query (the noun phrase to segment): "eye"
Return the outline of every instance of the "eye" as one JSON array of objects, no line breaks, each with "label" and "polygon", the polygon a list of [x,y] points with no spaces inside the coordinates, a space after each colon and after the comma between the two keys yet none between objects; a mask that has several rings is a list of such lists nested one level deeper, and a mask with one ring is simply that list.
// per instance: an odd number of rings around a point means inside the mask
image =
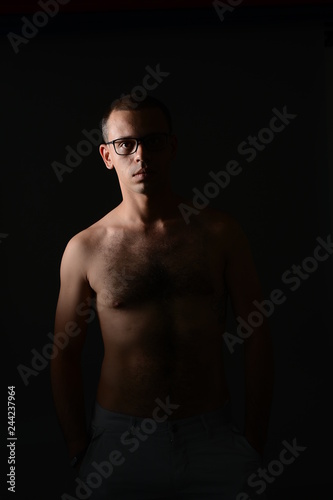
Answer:
[{"label": "eye", "polygon": [[160,140],[160,136],[154,135],[150,135],[152,136],[147,137],[147,139],[146,139],[148,143],[153,144],[157,144]]},{"label": "eye", "polygon": [[145,142],[147,147],[152,148],[157,148],[161,147],[164,143],[164,136],[162,136],[158,134],[154,135],[151,135],[147,137],[146,136]]},{"label": "eye", "polygon": [[125,150],[130,150],[134,147],[135,141],[129,140],[125,140],[118,143],[117,144],[118,148]]}]

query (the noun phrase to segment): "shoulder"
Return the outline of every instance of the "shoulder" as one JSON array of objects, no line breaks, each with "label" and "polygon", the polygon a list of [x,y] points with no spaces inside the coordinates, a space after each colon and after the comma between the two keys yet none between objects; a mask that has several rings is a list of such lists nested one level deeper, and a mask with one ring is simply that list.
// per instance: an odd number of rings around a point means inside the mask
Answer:
[{"label": "shoulder", "polygon": [[194,227],[200,224],[205,224],[214,227],[227,228],[236,230],[236,228],[240,226],[237,220],[229,212],[216,209],[212,207],[208,204],[200,208],[198,205],[194,205],[193,201],[179,196],[178,205],[178,209],[182,218],[186,225]]},{"label": "shoulder", "polygon": [[68,242],[64,251],[64,257],[71,260],[77,260],[83,261],[91,256],[104,245],[106,240],[112,238],[112,235],[116,233],[116,227],[113,223],[113,219],[110,213],[88,227],[74,235]]},{"label": "shoulder", "polygon": [[227,238],[233,239],[238,237],[244,236],[244,232],[240,223],[230,212],[223,210],[219,210],[210,206],[199,209],[193,207],[191,201],[182,197],[179,198],[178,207],[181,217],[189,228],[200,228],[206,232]]},{"label": "shoulder", "polygon": [[227,240],[233,241],[245,236],[245,234],[241,224],[231,213],[226,211],[222,211],[212,208],[205,208],[198,216],[198,223],[204,227],[210,232],[217,236]]},{"label": "shoulder", "polygon": [[201,211],[194,223],[201,226],[202,232],[207,240],[214,246],[216,250],[224,254],[227,259],[241,258],[245,255],[251,252],[250,243],[241,223],[236,217],[229,212],[225,211],[221,211],[214,208],[208,207]]}]

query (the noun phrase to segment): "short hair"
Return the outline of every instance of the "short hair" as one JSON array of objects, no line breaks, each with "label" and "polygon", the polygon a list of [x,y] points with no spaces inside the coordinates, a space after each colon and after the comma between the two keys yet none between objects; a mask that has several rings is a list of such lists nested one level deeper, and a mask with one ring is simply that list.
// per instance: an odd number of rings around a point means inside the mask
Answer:
[{"label": "short hair", "polygon": [[101,121],[100,125],[103,139],[106,143],[108,139],[108,132],[107,123],[110,116],[113,111],[120,110],[130,111],[151,108],[156,108],[161,110],[167,122],[170,132],[172,132],[172,121],[170,112],[166,105],[158,99],[148,95],[142,100],[140,101],[135,100],[131,94],[127,94],[115,100],[109,105],[104,114]]}]

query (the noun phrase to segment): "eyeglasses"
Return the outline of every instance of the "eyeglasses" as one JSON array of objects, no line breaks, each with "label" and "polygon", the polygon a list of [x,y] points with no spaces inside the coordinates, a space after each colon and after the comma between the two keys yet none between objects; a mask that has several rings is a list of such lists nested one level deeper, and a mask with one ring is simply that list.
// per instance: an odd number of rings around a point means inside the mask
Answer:
[{"label": "eyeglasses", "polygon": [[129,155],[133,154],[137,151],[139,143],[142,143],[148,151],[159,151],[165,148],[168,142],[170,134],[164,133],[155,133],[139,138],[122,138],[116,139],[112,141],[107,142],[104,144],[113,144],[115,151],[118,155]]}]

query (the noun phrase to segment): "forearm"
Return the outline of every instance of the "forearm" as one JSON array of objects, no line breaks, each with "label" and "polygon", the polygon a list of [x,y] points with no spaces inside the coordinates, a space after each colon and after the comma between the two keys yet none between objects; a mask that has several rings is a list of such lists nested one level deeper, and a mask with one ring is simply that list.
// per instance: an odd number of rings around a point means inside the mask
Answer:
[{"label": "forearm", "polygon": [[75,361],[64,358],[55,358],[51,363],[51,378],[53,395],[56,411],[68,450],[70,459],[85,448],[87,444],[87,436],[83,385],[80,361],[75,359]]},{"label": "forearm", "polygon": [[274,376],[274,365],[272,344],[269,332],[266,327],[266,329],[256,333],[254,338],[250,338],[245,341],[245,434],[249,441],[261,452],[263,451],[267,436],[273,392]]}]

